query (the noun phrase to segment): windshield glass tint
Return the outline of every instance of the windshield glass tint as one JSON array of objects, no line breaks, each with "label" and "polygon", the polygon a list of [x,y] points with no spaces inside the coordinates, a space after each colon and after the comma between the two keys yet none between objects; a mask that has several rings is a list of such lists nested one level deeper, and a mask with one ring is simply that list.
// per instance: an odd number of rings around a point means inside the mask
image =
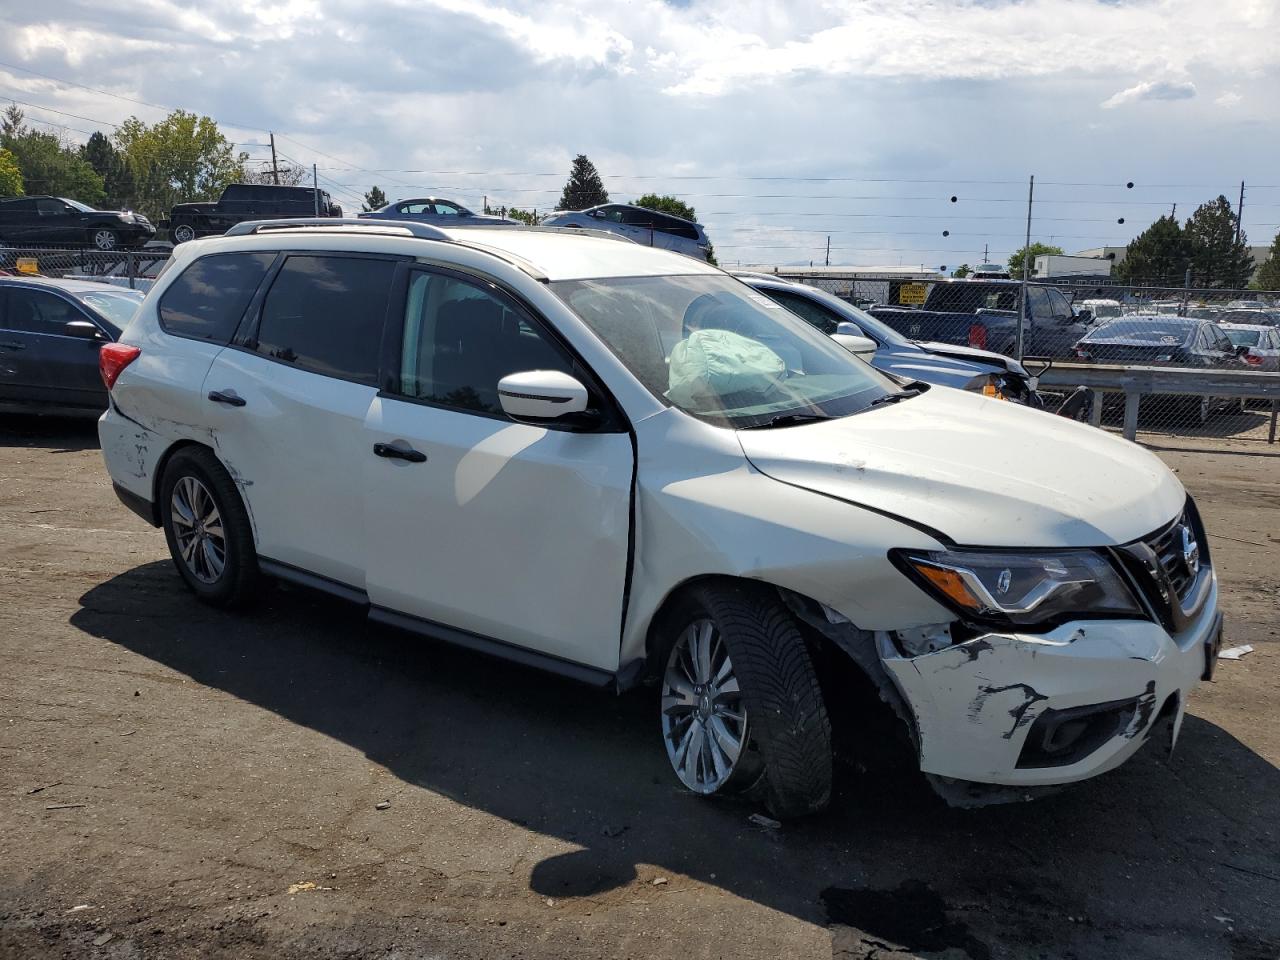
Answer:
[{"label": "windshield glass tint", "polygon": [[130,321],[143,299],[143,295],[133,295],[121,293],[91,292],[77,295],[80,300],[107,319],[114,326],[121,329]]},{"label": "windshield glass tint", "polygon": [[884,395],[900,392],[893,382],[766,297],[736,280],[721,275],[619,278],[554,282],[549,286],[579,315],[646,387],[663,400],[691,414],[718,424],[737,427],[761,426],[782,415],[833,417],[859,412]]},{"label": "windshield glass tint", "polygon": [[1123,339],[1137,342],[1157,344],[1182,344],[1193,329],[1191,325],[1177,318],[1164,318],[1150,316],[1112,322],[1097,329],[1088,339]]}]

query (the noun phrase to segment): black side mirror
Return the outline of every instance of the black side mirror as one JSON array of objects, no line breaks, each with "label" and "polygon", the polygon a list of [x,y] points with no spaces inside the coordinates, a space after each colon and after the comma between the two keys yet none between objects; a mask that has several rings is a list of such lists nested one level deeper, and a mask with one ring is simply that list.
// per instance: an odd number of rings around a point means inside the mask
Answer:
[{"label": "black side mirror", "polygon": [[1075,316],[1074,319],[1081,323],[1087,324],[1093,322],[1093,315],[1091,311],[1087,309],[1079,311]]},{"label": "black side mirror", "polygon": [[66,323],[64,327],[64,335],[89,340],[104,341],[108,339],[94,323],[84,320],[74,320]]}]

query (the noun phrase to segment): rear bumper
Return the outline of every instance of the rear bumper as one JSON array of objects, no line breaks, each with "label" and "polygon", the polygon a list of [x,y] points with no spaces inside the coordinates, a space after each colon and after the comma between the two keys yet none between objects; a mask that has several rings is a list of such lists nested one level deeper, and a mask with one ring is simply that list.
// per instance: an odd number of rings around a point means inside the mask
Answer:
[{"label": "rear bumper", "polygon": [[1151,734],[1159,717],[1171,718],[1175,740],[1191,689],[1211,671],[1221,630],[1216,578],[1204,607],[1180,634],[1171,635],[1155,622],[1131,620],[1077,621],[1040,635],[988,634],[942,651],[913,658],[901,657],[885,635],[880,636],[880,658],[913,711],[918,732],[921,769],[927,773],[972,782],[1024,786],[1057,784],[1083,780],[1117,767],[1135,753]]}]

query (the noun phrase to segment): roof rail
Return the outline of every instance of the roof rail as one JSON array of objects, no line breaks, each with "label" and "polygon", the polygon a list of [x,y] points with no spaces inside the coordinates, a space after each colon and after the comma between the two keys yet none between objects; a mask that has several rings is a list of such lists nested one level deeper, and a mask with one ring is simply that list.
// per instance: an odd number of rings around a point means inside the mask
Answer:
[{"label": "roof rail", "polygon": [[395,235],[405,234],[421,239],[451,241],[451,237],[438,227],[419,222],[325,217],[321,218],[303,218],[248,221],[236,224],[226,231],[225,236],[242,236],[301,228],[358,227],[367,232]]}]

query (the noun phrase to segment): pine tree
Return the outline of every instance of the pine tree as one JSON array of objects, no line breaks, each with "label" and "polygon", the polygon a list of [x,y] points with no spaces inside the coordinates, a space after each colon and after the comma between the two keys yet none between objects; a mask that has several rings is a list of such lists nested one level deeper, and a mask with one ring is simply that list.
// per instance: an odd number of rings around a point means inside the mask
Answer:
[{"label": "pine tree", "polygon": [[1245,287],[1253,270],[1253,264],[1246,238],[1242,230],[1237,243],[1237,219],[1231,203],[1221,194],[1216,200],[1202,204],[1188,220],[1184,229],[1189,249],[1194,285],[1203,288],[1217,288],[1238,289]]},{"label": "pine tree", "polygon": [[1255,288],[1263,290],[1275,291],[1280,290],[1280,234],[1277,235],[1270,249],[1268,259],[1264,261],[1258,269],[1251,285]]},{"label": "pine tree", "polygon": [[117,151],[106,136],[100,132],[94,132],[86,143],[80,149],[80,156],[86,162],[104,179],[105,205],[113,207],[125,207],[132,200],[135,189],[134,178],[122,155]]},{"label": "pine tree", "polygon": [[386,196],[382,190],[377,185],[373,185],[369,191],[364,194],[363,203],[363,208],[366,212],[378,210],[387,205],[388,201]]},{"label": "pine tree", "polygon": [[591,161],[584,155],[578,155],[573,161],[569,178],[565,185],[557,209],[573,211],[581,210],[609,202],[609,198],[600,176]]},{"label": "pine tree", "polygon": [[1145,231],[1128,244],[1125,258],[1116,268],[1116,279],[1133,284],[1171,287],[1184,285],[1186,271],[1191,262],[1187,236],[1172,215],[1160,217]]}]

